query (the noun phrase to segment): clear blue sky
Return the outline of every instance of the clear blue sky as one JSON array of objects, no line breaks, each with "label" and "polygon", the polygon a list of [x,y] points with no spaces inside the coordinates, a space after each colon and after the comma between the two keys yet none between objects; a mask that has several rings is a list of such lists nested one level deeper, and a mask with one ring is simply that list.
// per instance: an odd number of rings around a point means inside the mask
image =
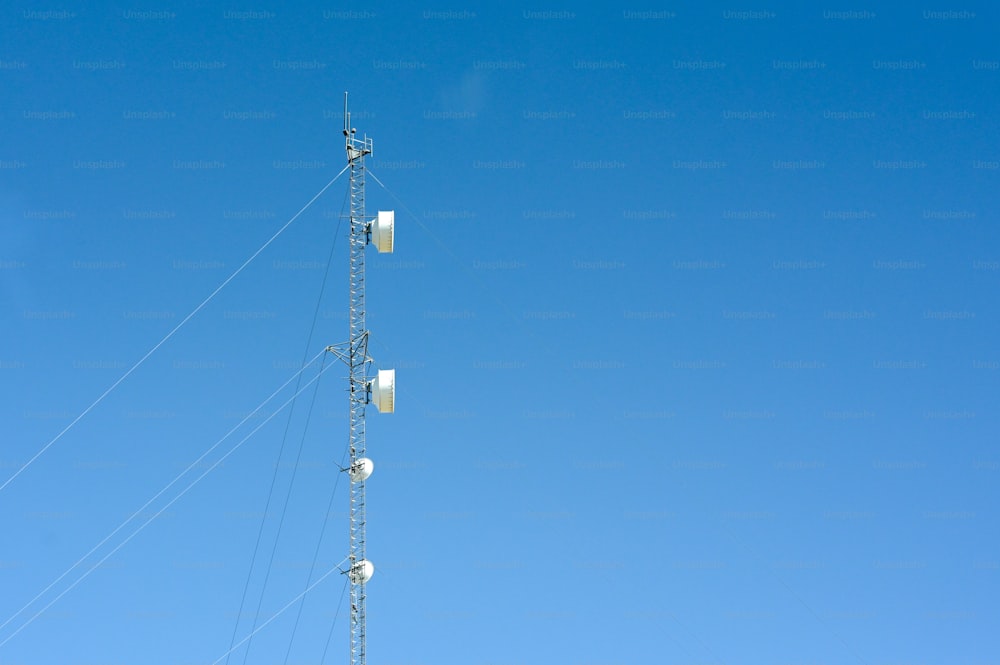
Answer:
[{"label": "clear blue sky", "polygon": [[[304,590],[324,523],[313,580],[347,555],[346,483],[336,483],[347,437],[344,367],[334,367],[306,391],[151,523],[18,633],[13,634],[262,422],[256,415],[59,582],[30,602],[290,378],[299,361],[347,338],[344,176],[129,377],[25,469],[25,465],[255,252],[343,167],[342,94],[350,90],[356,128],[374,138],[367,209],[396,209],[396,254],[368,254],[369,321],[377,366],[397,369],[397,413],[369,415],[369,555],[378,569],[368,588],[368,648],[372,664],[985,663],[1000,651],[998,387],[1000,21],[994,4],[832,3],[494,6],[402,3],[181,6],[12,3],[0,11],[0,484],[24,468],[0,495],[0,665],[66,663],[211,664],[251,630]],[[345,580],[334,572],[298,605],[268,624],[229,663],[320,663]],[[347,608],[341,604],[325,663],[347,661]],[[287,388],[263,415],[292,395]]]}]

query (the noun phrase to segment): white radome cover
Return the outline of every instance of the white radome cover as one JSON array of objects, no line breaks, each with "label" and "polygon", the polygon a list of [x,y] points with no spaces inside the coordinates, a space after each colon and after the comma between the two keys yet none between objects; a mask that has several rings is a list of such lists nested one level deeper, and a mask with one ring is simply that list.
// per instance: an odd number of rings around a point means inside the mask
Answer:
[{"label": "white radome cover", "polygon": [[378,252],[383,253],[392,253],[394,245],[394,211],[378,211],[377,218],[373,221],[372,228],[372,240],[375,245]]},{"label": "white radome cover", "polygon": [[355,482],[366,480],[373,472],[374,464],[372,460],[368,458],[359,458],[352,466],[350,470],[350,476],[352,481]]},{"label": "white radome cover", "polygon": [[395,383],[395,373],[393,368],[389,370],[379,370],[376,377],[373,379],[371,388],[372,392],[372,400],[380,413],[393,413],[394,409]]},{"label": "white radome cover", "polygon": [[353,583],[365,584],[373,576],[374,570],[374,566],[369,560],[361,560],[353,565],[349,573],[350,578]]}]

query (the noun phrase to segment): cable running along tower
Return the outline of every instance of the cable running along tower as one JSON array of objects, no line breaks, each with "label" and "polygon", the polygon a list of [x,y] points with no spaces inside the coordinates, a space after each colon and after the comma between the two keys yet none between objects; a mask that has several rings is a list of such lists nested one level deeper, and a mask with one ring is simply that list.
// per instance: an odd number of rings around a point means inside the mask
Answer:
[{"label": "cable running along tower", "polygon": [[371,242],[379,252],[393,252],[394,211],[379,211],[375,219],[367,219],[365,209],[365,157],[372,154],[372,139],[366,136],[358,138],[351,124],[345,91],[344,124],[345,145],[350,175],[349,193],[350,207],[349,265],[350,269],[349,300],[349,342],[326,348],[345,362],[349,369],[349,439],[350,465],[345,471],[350,475],[350,522],[348,567],[347,571],[350,587],[350,665],[366,665],[366,585],[374,571],[374,566],[366,557],[366,517],[365,500],[366,482],[375,465],[366,455],[365,413],[367,404],[373,403],[381,413],[394,412],[395,384],[394,370],[380,370],[371,378],[370,371],[373,360],[368,354],[369,333],[366,324],[365,281],[365,248]]}]

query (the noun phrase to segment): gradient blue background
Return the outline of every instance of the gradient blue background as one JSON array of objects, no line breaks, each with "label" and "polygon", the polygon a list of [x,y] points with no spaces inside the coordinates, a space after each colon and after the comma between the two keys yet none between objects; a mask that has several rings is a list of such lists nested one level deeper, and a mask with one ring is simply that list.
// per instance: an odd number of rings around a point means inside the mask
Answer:
[{"label": "gradient blue background", "polygon": [[[396,254],[368,253],[370,348],[380,367],[397,369],[397,413],[369,415],[369,554],[378,569],[368,588],[369,661],[374,664],[671,663],[998,663],[998,394],[1000,20],[993,3],[818,5],[411,5],[377,3],[216,6],[7,3],[0,14],[0,468],[5,482],[205,298],[343,167],[342,94],[350,90],[355,127],[375,140],[367,209],[396,209]],[[259,598],[262,622],[303,590],[323,523],[327,523],[313,580],[347,554],[346,485],[341,481],[326,513],[348,433],[342,366],[323,375],[307,427],[311,389],[262,429],[125,546],[9,641],[12,633],[133,531],[130,524],[34,604],[27,603],[196,459],[291,375],[300,359],[346,339],[346,228],[337,226],[347,184],[345,176],[168,342],[0,493],[0,623],[25,610],[0,631],[0,663],[212,663],[250,630]],[[325,663],[348,660],[343,577],[334,573],[308,595],[292,642],[297,606],[278,617],[229,663],[319,663],[339,607]],[[148,518],[262,420],[258,416],[143,513]],[[243,614],[236,616],[273,477],[275,485]]]}]

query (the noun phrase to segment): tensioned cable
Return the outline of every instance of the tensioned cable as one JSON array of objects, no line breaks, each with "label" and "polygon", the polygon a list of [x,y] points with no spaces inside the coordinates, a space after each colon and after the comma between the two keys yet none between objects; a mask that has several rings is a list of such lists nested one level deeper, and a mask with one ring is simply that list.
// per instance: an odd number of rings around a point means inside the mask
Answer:
[{"label": "tensioned cable", "polygon": [[[479,275],[469,269],[442,240],[427,227],[406,204],[375,175],[370,169],[366,169],[366,173],[374,179],[403,209],[432,240],[453,259],[458,266],[476,282],[511,319],[523,327],[523,319],[518,319],[507,305],[497,297],[494,291],[490,289]],[[540,339],[533,331],[527,330],[528,334],[537,339],[548,349],[548,345],[545,339]]]},{"label": "tensioned cable", "polygon": [[237,644],[224,654],[214,661],[211,665],[217,665],[233,651],[251,638],[255,634],[264,628],[302,598],[310,591],[339,568],[340,564],[344,563],[350,557],[346,557],[334,566],[318,579],[312,585],[295,597]]},{"label": "tensioned cable", "polygon": [[[307,588],[311,582],[318,559],[329,518],[339,481],[342,475],[338,474],[330,494],[327,508],[324,514],[319,536],[307,578],[306,584]],[[300,621],[304,606],[304,601],[299,606],[293,626],[283,665],[287,665]],[[340,467],[343,468],[343,464],[349,452],[349,441],[345,446],[341,459]],[[338,602],[338,615],[340,606]],[[327,647],[329,644],[329,638],[328,636]],[[336,614],[333,622],[336,622]],[[341,602],[343,597],[342,593]]]},{"label": "tensioned cable", "polygon": [[[192,482],[131,534],[91,567],[51,601],[18,628],[0,643],[0,648],[8,642],[93,572],[172,505],[246,442],[250,438],[294,400],[297,395],[305,390],[322,375],[318,374],[312,379],[297,393],[287,400],[273,412],[231,449],[212,464],[208,469]],[[335,365],[331,364],[325,368],[324,372]]]},{"label": "tensioned cable", "polygon": [[[306,432],[304,431],[298,450],[282,509],[267,566],[252,626],[252,631],[256,628],[267,587],[273,567],[275,557],[291,494],[294,484],[304,445]],[[305,426],[307,430],[318,390],[314,389],[313,398],[310,405]],[[252,643],[252,632],[244,655],[244,665],[248,657]],[[315,387],[318,388],[318,380]]]},{"label": "tensioned cable", "polygon": [[7,626],[53,587],[81,564],[116,534],[138,516],[156,500],[188,473],[224,441],[249,420],[298,376],[299,376],[323,354],[325,350],[319,353],[307,362],[268,397],[179,474],[90,550],[14,614],[0,625],[0,630]]},{"label": "tensioned cable", "polygon": [[464,268],[465,266],[443,241],[430,231],[398,196],[385,185],[369,168],[365,172],[372,177],[407,213],[453,260],[458,264]]},{"label": "tensioned cable", "polygon": [[[670,612],[670,617],[673,621],[695,639],[715,660],[714,662],[723,662],[714,651],[708,643],[703,640],[700,636],[679,620],[674,612]],[[675,640],[675,643],[680,644],[679,640]]]},{"label": "tensioned cable", "polygon": [[198,305],[179,323],[137,361],[120,377],[52,439],[37,452],[0,486],[0,492],[5,488],[103,400],[205,306],[279,236],[335,182],[347,169],[349,164],[335,176],[274,234],[208,296]]},{"label": "tensioned cable", "polygon": [[[367,173],[389,194],[420,227],[429,236],[465,271],[469,272],[465,266],[443,241],[439,238],[424,224],[418,218],[398,196],[383,183],[379,179],[371,170],[367,169]],[[818,614],[808,605],[779,577],[771,573],[798,603],[804,607],[818,622],[824,623]],[[867,662],[844,639],[840,634],[831,629],[832,635],[856,658],[863,663]],[[682,628],[690,634],[715,657],[715,655],[710,646],[696,634],[672,615],[672,619]],[[503,308],[508,315],[517,320],[503,302],[493,296],[494,300]],[[478,279],[478,275],[472,275],[485,289],[485,284]],[[749,547],[742,542],[740,543],[746,551]],[[387,346],[379,340],[375,340],[380,343],[388,350]],[[734,534],[730,534],[734,539],[739,540]]]},{"label": "tensioned cable", "polygon": [[339,616],[340,610],[342,606],[347,587],[348,587],[346,579],[344,584],[335,614],[334,619],[331,625],[327,640],[320,662],[321,665],[325,662],[326,657],[332,638],[336,621]]},{"label": "tensioned cable", "polygon": [[[770,575],[783,586],[788,593],[820,624],[827,628],[835,639],[860,662],[867,665],[867,661],[834,629],[822,619],[820,615],[809,605],[779,576],[775,573],[773,566],[764,566]],[[724,532],[733,539],[742,550],[749,552],[763,562],[762,557],[747,543],[731,529],[725,529]]]},{"label": "tensioned cable", "polygon": [[[341,475],[338,474],[330,494],[327,508],[324,514],[319,537],[306,581],[307,589],[312,580],[318,558],[333,502]],[[304,601],[299,604],[285,656],[284,665],[287,665],[300,621],[304,605]],[[335,241],[339,235],[343,217],[343,211],[346,206],[348,192],[345,192],[345,196],[335,235]],[[349,450],[349,441],[345,446],[342,454],[340,467],[343,468],[343,462]],[[327,261],[327,275],[333,256],[333,247]],[[309,417],[307,417],[306,428],[308,428]],[[326,276],[324,276],[324,287],[326,280]],[[319,298],[322,299],[322,290]],[[303,431],[303,440],[306,435]],[[317,302],[317,313],[319,306]]]},{"label": "tensioned cable", "polygon": [[[296,403],[293,401],[287,418],[278,453],[278,459],[272,477],[251,560],[231,638],[230,654],[233,650],[248,593],[273,495]],[[346,206],[348,191],[345,194],[333,239],[305,346],[302,360],[303,364],[310,349],[324,294],[333,257],[343,219],[343,211]],[[300,442],[296,464],[286,496],[258,604],[255,614],[252,629],[256,628],[261,606],[270,574],[278,539],[280,535],[297,469],[298,459],[301,455],[306,433],[304,431]],[[317,382],[306,423],[307,429],[319,384]],[[249,654],[252,643],[252,638],[244,654],[244,665]],[[295,389],[298,390],[301,374]],[[229,663],[228,655],[225,663]]]}]

